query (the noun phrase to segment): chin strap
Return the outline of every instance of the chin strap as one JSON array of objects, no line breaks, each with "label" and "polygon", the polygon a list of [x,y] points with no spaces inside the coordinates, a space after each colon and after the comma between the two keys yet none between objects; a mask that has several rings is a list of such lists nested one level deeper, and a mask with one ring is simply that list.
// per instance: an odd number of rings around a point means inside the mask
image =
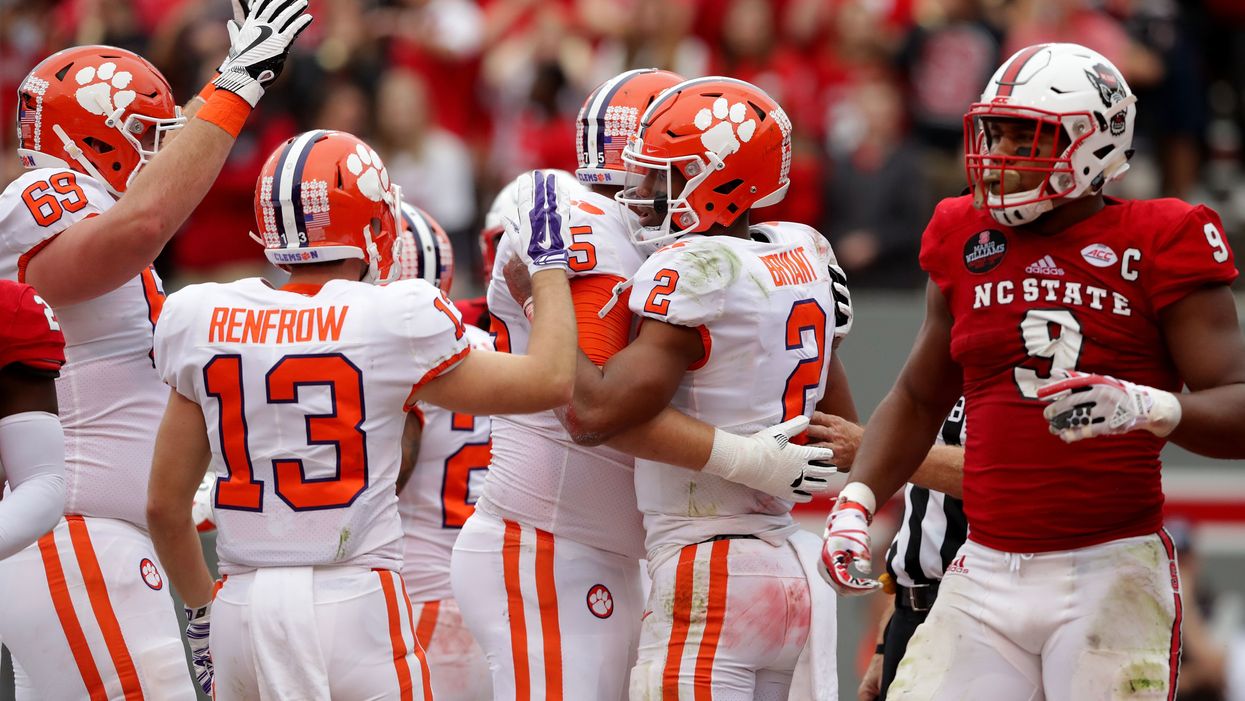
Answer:
[{"label": "chin strap", "polygon": [[83,167],[88,174],[100,182],[110,193],[119,198],[121,194],[112,185],[98,170],[92,162],[86,158],[84,153],[68,135],[59,124],[53,124],[51,129],[60,139],[67,154],[76,162]]}]

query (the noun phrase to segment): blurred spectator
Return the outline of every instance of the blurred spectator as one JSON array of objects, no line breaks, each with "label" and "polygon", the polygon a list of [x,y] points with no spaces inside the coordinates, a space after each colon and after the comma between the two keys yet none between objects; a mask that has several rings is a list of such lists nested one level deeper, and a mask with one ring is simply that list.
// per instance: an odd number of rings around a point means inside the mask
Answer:
[{"label": "blurred spectator", "polygon": [[425,83],[419,76],[409,71],[399,69],[388,72],[380,81],[375,109],[377,132],[374,143],[384,158],[391,180],[400,186],[406,200],[424,209],[436,219],[454,240],[468,237],[476,215],[473,166],[469,150],[458,136],[433,124]]},{"label": "blurred spectator", "polygon": [[1212,636],[1208,622],[1213,617],[1214,593],[1200,581],[1200,560],[1195,545],[1196,533],[1188,522],[1181,520],[1170,520],[1163,525],[1170,535],[1177,550],[1183,603],[1182,609],[1180,674],[1176,701],[1222,701],[1225,697],[1227,674],[1225,647]]},{"label": "blurred spectator", "polygon": [[914,287],[924,278],[917,261],[921,233],[931,208],[925,183],[919,176],[919,152],[914,141],[905,132],[901,92],[891,80],[879,79],[861,84],[852,91],[849,104],[830,147],[830,175],[826,181],[825,198],[829,212],[823,232],[827,233],[853,287]]},{"label": "blurred spectator", "polygon": [[905,100],[914,136],[921,146],[925,176],[933,192],[940,197],[956,195],[964,187],[965,177],[962,163],[963,141],[963,117],[970,105],[976,102],[1001,59],[999,32],[984,19],[980,0],[925,0],[918,8],[918,23],[906,38],[899,60],[906,77],[907,89]]}]

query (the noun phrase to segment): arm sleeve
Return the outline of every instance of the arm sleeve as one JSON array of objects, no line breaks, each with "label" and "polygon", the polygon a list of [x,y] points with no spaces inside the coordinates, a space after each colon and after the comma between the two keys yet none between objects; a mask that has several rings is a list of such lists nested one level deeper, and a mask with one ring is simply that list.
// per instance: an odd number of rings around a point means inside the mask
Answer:
[{"label": "arm sleeve", "polygon": [[1193,206],[1159,242],[1151,263],[1153,272],[1147,276],[1151,303],[1156,313],[1178,301],[1197,289],[1213,285],[1231,283],[1239,273],[1234,264],[1234,257],[1218,214],[1204,205]]},{"label": "arm sleeve", "polygon": [[0,460],[6,471],[11,493],[0,502],[0,559],[7,558],[28,546],[55,526],[63,514],[65,500],[64,435],[58,417],[46,412],[25,412],[0,419]]},{"label": "arm sleeve", "polygon": [[605,274],[571,278],[570,287],[575,310],[580,348],[596,366],[602,366],[629,341],[633,315],[629,308],[629,289],[622,293],[625,298],[612,306],[603,318],[599,313],[611,299],[616,285],[623,282],[622,278]]},{"label": "arm sleeve", "polygon": [[64,350],[65,342],[59,323],[49,306],[37,298],[34,288],[27,285],[10,281],[0,281],[0,307],[5,317],[0,322],[0,368],[16,362],[43,372],[57,373],[65,362]]},{"label": "arm sleeve", "polygon": [[722,316],[729,286],[740,273],[741,264],[735,254],[723,245],[708,240],[700,240],[684,245],[677,243],[655,253],[644,263],[636,274],[628,305],[634,314],[673,324],[695,328],[713,321]]}]

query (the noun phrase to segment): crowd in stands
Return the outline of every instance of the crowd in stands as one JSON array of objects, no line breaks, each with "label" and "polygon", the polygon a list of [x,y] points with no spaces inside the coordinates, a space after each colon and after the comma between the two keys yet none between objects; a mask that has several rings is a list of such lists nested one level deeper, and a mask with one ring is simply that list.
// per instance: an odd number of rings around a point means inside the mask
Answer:
[{"label": "crowd in stands", "polygon": [[[1171,196],[1209,203],[1221,211],[1231,239],[1245,238],[1245,185],[1241,141],[1245,126],[1245,5],[1238,0],[310,0],[315,20],[271,96],[251,119],[214,188],[159,263],[175,284],[262,272],[262,257],[246,234],[253,226],[251,195],[263,159],[282,139],[307,128],[345,129],[376,145],[409,199],[432,214],[451,234],[464,270],[476,271],[475,232],[494,193],[521,171],[538,166],[574,169],[574,117],[585,96],[597,83],[628,67],[659,66],[690,76],[721,73],[757,83],[785,107],[793,122],[796,145],[790,194],[765,215],[815,225],[829,236],[855,287],[918,287],[924,279],[915,259],[921,231],[938,198],[960,194],[964,181],[961,159],[962,116],[998,63],[1018,47],[1046,40],[1074,41],[1097,49],[1119,66],[1140,98],[1136,158],[1117,195],[1138,197]],[[183,102],[209,78],[229,45],[222,20],[232,16],[228,0],[0,0],[0,109],[12,116],[18,82],[39,59],[54,49],[82,43],[110,43],[142,53],[162,69]],[[480,283],[462,273],[456,293],[471,293]],[[11,157],[0,168],[6,183],[21,167]],[[13,128],[6,128],[0,144],[12,154]]]}]

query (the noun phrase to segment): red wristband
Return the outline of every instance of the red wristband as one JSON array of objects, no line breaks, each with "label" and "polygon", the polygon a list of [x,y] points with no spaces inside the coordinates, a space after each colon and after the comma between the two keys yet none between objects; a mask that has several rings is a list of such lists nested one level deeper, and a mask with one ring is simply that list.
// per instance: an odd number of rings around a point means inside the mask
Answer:
[{"label": "red wristband", "polygon": [[205,105],[196,113],[196,117],[216,125],[236,139],[252,109],[251,105],[237,95],[226,90],[216,90],[207,100]]}]

